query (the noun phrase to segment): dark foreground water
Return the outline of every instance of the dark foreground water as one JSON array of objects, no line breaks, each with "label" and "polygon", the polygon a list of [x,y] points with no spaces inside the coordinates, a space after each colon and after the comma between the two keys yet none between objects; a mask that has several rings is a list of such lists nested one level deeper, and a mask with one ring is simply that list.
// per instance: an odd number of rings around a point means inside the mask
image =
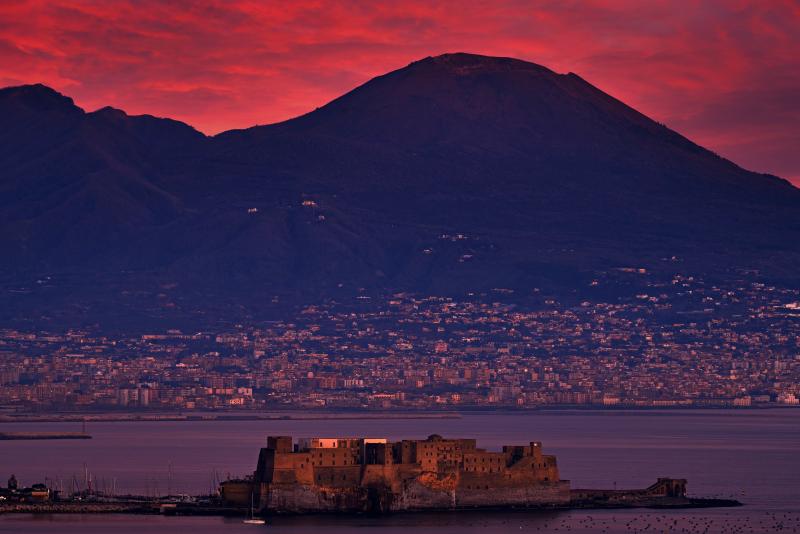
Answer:
[{"label": "dark foreground water", "polygon": [[[424,437],[431,433],[478,438],[479,446],[497,450],[504,444],[520,444],[539,439],[547,453],[557,454],[562,477],[571,479],[573,487],[646,487],[659,475],[688,478],[690,493],[700,496],[735,497],[747,505],[736,509],[530,512],[478,512],[419,514],[396,514],[385,518],[320,516],[271,519],[266,527],[244,525],[237,519],[110,515],[54,516],[0,515],[0,532],[119,533],[147,532],[192,533],[273,531],[298,534],[354,532],[475,533],[526,532],[800,532],[800,409],[777,410],[605,412],[542,412],[526,414],[465,414],[459,419],[420,419],[222,422],[96,423],[86,428],[95,439],[72,441],[0,441],[0,478],[15,473],[24,485],[44,480],[68,490],[72,485],[84,485],[85,471],[91,472],[95,487],[142,494],[207,493],[214,479],[247,474],[254,469],[259,449],[268,433],[301,436],[363,435],[393,439]],[[77,424],[0,424],[0,430],[77,430]]]}]

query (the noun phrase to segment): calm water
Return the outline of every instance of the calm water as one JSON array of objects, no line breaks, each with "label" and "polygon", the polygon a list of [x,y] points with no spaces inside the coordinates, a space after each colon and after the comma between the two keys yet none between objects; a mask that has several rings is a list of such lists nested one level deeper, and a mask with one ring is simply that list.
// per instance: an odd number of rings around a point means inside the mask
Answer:
[{"label": "calm water", "polygon": [[[327,517],[277,518],[267,527],[270,531],[302,534],[326,532],[485,532],[672,532],[800,532],[800,409],[722,411],[591,412],[512,414],[466,414],[460,419],[422,420],[359,420],[227,422],[95,423],[86,428],[95,439],[74,441],[0,442],[0,478],[13,473],[26,485],[48,478],[68,490],[74,478],[82,484],[85,465],[99,488],[116,485],[118,492],[149,494],[208,492],[214,477],[245,475],[254,469],[259,449],[268,434],[315,435],[366,435],[400,439],[438,433],[448,436],[477,437],[480,446],[498,450],[502,445],[541,440],[546,453],[557,454],[562,477],[570,479],[574,487],[646,487],[659,476],[687,477],[691,494],[734,497],[748,504],[743,508],[684,511],[596,511],[488,513],[398,514],[385,518],[349,518]],[[259,527],[242,525],[240,521],[217,518],[174,518],[134,516],[44,516],[0,516],[0,532],[159,532],[203,534],[213,532],[251,532]],[[78,430],[77,424],[3,424],[1,430]]]}]

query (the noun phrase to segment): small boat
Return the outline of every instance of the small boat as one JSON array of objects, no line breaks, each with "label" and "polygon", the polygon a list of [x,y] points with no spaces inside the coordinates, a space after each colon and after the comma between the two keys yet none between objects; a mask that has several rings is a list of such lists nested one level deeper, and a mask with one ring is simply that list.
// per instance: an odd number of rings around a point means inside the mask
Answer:
[{"label": "small boat", "polygon": [[257,525],[263,525],[267,523],[264,519],[256,518],[254,515],[254,509],[253,494],[251,491],[251,504],[249,517],[243,521],[244,524]]}]

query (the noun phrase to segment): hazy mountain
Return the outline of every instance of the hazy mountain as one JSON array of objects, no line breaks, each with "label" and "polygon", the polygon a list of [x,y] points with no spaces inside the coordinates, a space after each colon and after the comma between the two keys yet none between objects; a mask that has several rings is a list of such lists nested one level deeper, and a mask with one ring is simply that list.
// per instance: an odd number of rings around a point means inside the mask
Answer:
[{"label": "hazy mountain", "polygon": [[560,75],[540,66],[513,59],[453,54],[423,60],[377,78],[307,115],[279,124],[227,132],[210,139],[181,123],[150,117],[131,117],[110,108],[86,114],[67,98],[41,85],[0,89],[0,226],[5,257],[0,263],[11,284],[17,277],[61,272],[128,285],[141,283],[124,272],[147,273],[149,283],[169,283],[184,295],[245,298],[299,289],[315,294],[340,288],[379,287],[437,292],[499,287],[548,287],[566,291],[589,282],[595,271],[627,266],[731,276],[739,268],[758,269],[767,276],[795,280],[800,251],[800,191],[783,179],[744,170],[642,115],[573,74]]},{"label": "hazy mountain", "polygon": [[119,244],[139,238],[143,227],[165,224],[179,216],[182,209],[181,199],[159,187],[157,177],[174,153],[206,137],[180,122],[146,116],[129,117],[122,111],[106,108],[88,114],[76,106],[72,100],[42,85],[0,89],[0,217],[2,248],[9,252],[1,263],[10,268],[57,269],[99,261],[96,267],[102,269],[109,259],[105,254]]}]

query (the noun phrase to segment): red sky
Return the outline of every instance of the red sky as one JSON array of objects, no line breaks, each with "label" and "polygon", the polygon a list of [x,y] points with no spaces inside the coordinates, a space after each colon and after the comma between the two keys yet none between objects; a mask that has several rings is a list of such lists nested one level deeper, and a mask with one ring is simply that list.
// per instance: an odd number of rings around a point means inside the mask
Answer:
[{"label": "red sky", "polygon": [[132,114],[147,113],[184,120],[206,133],[278,121],[312,110],[372,77],[429,55],[459,51],[516,57],[544,65],[558,72],[572,71],[657,120],[750,169],[778,174],[800,183],[800,3],[791,0],[694,2],[689,0],[551,1],[346,1],[302,0],[272,2],[239,0],[207,2],[200,8],[195,2],[131,0],[0,2],[0,86],[42,82],[72,97],[88,111],[110,104]]}]

